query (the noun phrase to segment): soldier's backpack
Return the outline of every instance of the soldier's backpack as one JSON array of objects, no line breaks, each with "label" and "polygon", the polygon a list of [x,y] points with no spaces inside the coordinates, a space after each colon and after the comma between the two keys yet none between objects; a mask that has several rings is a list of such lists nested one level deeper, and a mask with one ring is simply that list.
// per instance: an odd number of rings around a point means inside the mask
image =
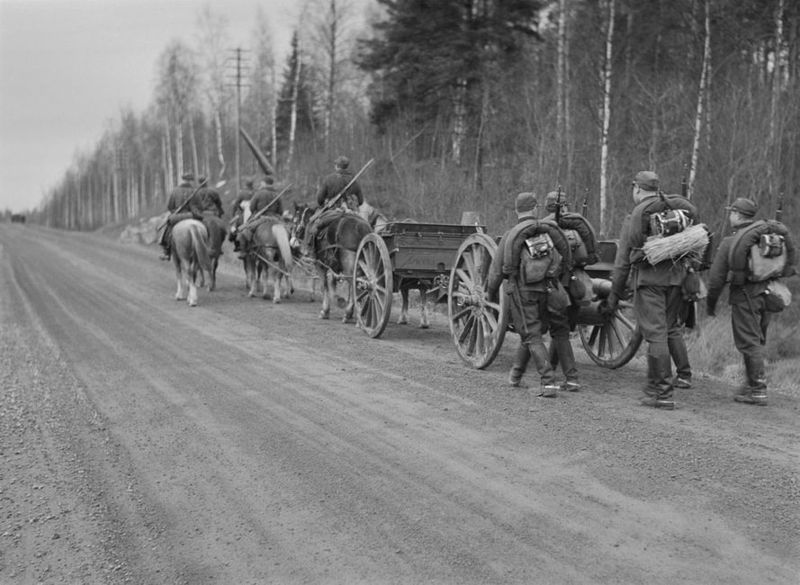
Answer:
[{"label": "soldier's backpack", "polygon": [[680,233],[693,224],[697,217],[697,209],[689,200],[680,195],[666,195],[660,192],[657,197],[651,197],[640,203],[635,207],[632,213],[631,226],[638,226],[644,236],[660,236],[667,237]]},{"label": "soldier's backpack", "polygon": [[520,255],[520,280],[526,284],[535,284],[545,280],[558,277],[561,271],[562,257],[556,248],[551,236],[545,231],[532,236],[524,241],[525,244]]},{"label": "soldier's backpack", "polygon": [[559,278],[572,267],[571,251],[566,237],[556,223],[548,220],[537,220],[531,219],[514,226],[508,236],[503,254],[503,274],[507,275],[518,274],[521,282],[528,285]]},{"label": "soldier's backpack", "polygon": [[796,249],[788,228],[782,223],[776,220],[759,220],[737,231],[729,251],[730,283],[736,285],[741,285],[747,282],[761,282],[795,274]]}]

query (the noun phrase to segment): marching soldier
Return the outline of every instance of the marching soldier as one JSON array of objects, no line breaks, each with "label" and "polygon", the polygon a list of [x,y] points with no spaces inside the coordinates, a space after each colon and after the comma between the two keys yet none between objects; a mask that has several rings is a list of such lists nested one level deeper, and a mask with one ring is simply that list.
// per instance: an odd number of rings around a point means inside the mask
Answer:
[{"label": "marching soldier", "polygon": [[624,223],[612,277],[612,291],[603,308],[605,314],[613,314],[620,299],[624,294],[628,277],[631,272],[634,292],[634,313],[648,347],[647,363],[648,369],[648,378],[642,401],[643,405],[670,410],[674,408],[674,383],[671,372],[672,361],[670,347],[684,345],[681,317],[683,302],[682,286],[688,270],[683,263],[667,260],[654,265],[647,261],[641,250],[648,234],[643,227],[642,217],[647,208],[669,198],[673,205],[697,211],[687,200],[680,201],[674,200],[677,196],[663,196],[659,190],[659,178],[654,172],[640,171],[633,182],[633,199],[636,205]]},{"label": "marching soldier", "polygon": [[231,226],[228,239],[234,243],[234,251],[240,251],[239,242],[237,236],[237,231],[245,219],[245,207],[249,208],[250,202],[253,196],[253,191],[254,181],[251,176],[244,181],[244,188],[240,189],[239,194],[232,203],[231,210]]},{"label": "marching soldier", "polygon": [[[522,378],[532,357],[540,379],[542,397],[555,397],[559,388],[542,336],[550,330],[554,338],[568,336],[569,327],[566,309],[569,301],[566,291],[556,283],[569,263],[569,248],[562,233],[560,250],[551,250],[550,267],[542,279],[527,278],[519,259],[526,253],[527,237],[544,233],[549,237],[561,232],[555,223],[536,220],[537,199],[534,193],[524,192],[517,196],[514,206],[519,222],[503,235],[489,269],[487,291],[490,299],[497,299],[503,279],[508,281],[504,292],[509,296],[511,316],[515,329],[520,335],[520,344],[509,377],[509,383],[515,387],[522,387]],[[566,386],[570,390],[579,388],[572,356],[573,367],[564,369],[573,373],[573,379],[567,379]],[[563,293],[563,307],[556,311],[550,295],[555,295],[557,290]],[[565,354],[562,359],[570,359]]]},{"label": "marching soldier", "polygon": [[[710,268],[707,302],[707,314],[714,318],[718,299],[725,285],[729,283],[729,302],[731,309],[731,324],[734,342],[744,361],[746,380],[734,397],[736,402],[763,406],[767,404],[765,365],[765,348],[768,328],[773,313],[769,310],[767,295],[770,280],[755,281],[749,278],[736,278],[735,253],[747,254],[746,247],[736,246],[740,234],[754,224],[758,206],[751,198],[737,198],[732,205],[726,208],[729,212],[729,222],[734,232],[722,240]],[[794,274],[793,256],[787,268],[782,268],[782,275]],[[742,265],[747,265],[746,258],[740,258]],[[728,281],[729,273],[733,277]]]}]

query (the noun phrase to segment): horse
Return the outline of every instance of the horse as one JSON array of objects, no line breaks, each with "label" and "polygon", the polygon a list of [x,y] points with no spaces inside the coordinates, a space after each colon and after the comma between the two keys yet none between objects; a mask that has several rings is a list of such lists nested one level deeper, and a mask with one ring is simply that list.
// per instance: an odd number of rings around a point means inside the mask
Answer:
[{"label": "horse", "polygon": [[197,305],[197,289],[196,280],[200,271],[211,273],[212,268],[207,245],[208,236],[206,228],[201,221],[193,219],[184,219],[174,225],[170,238],[170,242],[177,283],[176,300],[187,300],[190,307]]},{"label": "horse", "polygon": [[293,264],[292,252],[290,247],[288,230],[280,218],[266,218],[266,220],[258,224],[253,233],[250,249],[243,260],[249,289],[248,296],[255,297],[259,282],[261,286],[262,298],[267,298],[267,282],[271,277],[273,284],[272,301],[276,304],[281,302],[281,283],[285,281],[288,295],[294,290],[291,281],[291,272]]},{"label": "horse", "polygon": [[[211,269],[209,273],[208,291],[213,291],[216,287],[216,274],[219,262],[219,258],[222,254],[222,245],[226,238],[228,231],[226,222],[216,215],[212,214],[204,214],[202,221],[207,230],[208,236],[208,250],[211,263]],[[203,275],[201,273],[201,283],[204,283]]]},{"label": "horse", "polygon": [[[397,287],[401,294],[402,304],[397,324],[408,324],[409,294],[411,289],[418,290],[420,298],[420,321],[419,328],[426,329],[430,327],[429,318],[428,297],[429,285],[424,281],[414,278],[400,278]],[[379,233],[385,230],[390,221],[388,217],[365,201],[358,209],[359,215],[368,221],[374,232]],[[403,223],[415,223],[411,219],[404,219]]]},{"label": "horse", "polygon": [[[317,220],[320,226],[312,242],[302,244],[301,249],[304,257],[312,253],[305,246],[313,247],[314,263],[322,283],[322,307],[319,315],[319,319],[329,319],[333,295],[338,281],[345,280],[347,287],[347,297],[344,307],[345,312],[342,321],[346,323],[354,318],[355,300],[352,276],[354,272],[357,249],[362,239],[372,231],[369,223],[357,214],[338,210],[331,210],[323,213]],[[309,227],[309,222],[315,210],[304,204],[294,203],[292,238],[294,242],[303,242]]]}]

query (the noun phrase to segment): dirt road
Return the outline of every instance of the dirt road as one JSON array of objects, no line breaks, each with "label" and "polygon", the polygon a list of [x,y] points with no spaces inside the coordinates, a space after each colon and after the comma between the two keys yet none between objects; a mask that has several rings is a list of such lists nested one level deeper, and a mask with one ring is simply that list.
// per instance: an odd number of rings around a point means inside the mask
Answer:
[{"label": "dirt road", "polygon": [[99,236],[0,224],[0,511],[0,583],[95,584],[283,584],[306,583],[577,584],[800,583],[800,414],[796,397],[772,393],[766,409],[735,404],[729,388],[708,379],[677,395],[678,409],[668,413],[637,406],[643,373],[635,363],[613,372],[594,367],[578,349],[585,391],[544,399],[504,384],[516,340],[509,338],[497,360],[487,371],[471,371],[458,360],[443,316],[437,315],[430,331],[390,324],[382,339],[372,340],[351,325],[317,319],[317,307],[302,290],[280,305],[246,297],[242,275],[233,264],[223,266],[216,292],[201,291],[198,308],[174,300],[172,265],[156,261],[157,249],[121,245]]}]

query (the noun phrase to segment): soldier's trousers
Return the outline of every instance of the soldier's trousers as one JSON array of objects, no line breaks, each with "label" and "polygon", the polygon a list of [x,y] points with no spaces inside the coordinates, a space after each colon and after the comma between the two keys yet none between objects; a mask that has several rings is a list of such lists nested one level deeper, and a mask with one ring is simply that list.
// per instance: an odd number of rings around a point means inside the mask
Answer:
[{"label": "soldier's trousers", "polygon": [[765,362],[765,350],[767,331],[772,314],[765,309],[765,303],[763,295],[758,295],[751,295],[743,300],[731,302],[731,321],[734,344],[743,357],[747,379],[747,388],[752,389],[766,389]]}]

